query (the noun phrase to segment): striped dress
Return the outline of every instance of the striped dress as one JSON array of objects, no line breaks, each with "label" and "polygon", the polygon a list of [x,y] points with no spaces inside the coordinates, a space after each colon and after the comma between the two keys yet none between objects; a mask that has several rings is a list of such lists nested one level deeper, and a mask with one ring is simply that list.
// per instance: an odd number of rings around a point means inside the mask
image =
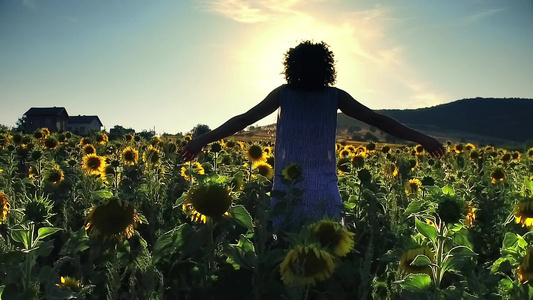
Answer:
[{"label": "striped dress", "polygon": [[[326,215],[332,218],[339,219],[342,203],[338,187],[335,146],[336,142],[337,104],[338,92],[337,88],[329,87],[314,91],[305,91],[295,90],[284,84],[281,89],[280,104],[278,111],[275,150],[275,173],[273,185],[273,190],[285,191],[286,187],[282,181],[282,170],[294,161],[301,167],[304,179],[295,186],[303,191],[301,202],[292,211],[287,220],[291,227],[299,226],[304,223],[320,220]],[[270,205],[272,209],[280,200],[272,196]],[[283,218],[272,218],[275,226],[284,222]]]}]

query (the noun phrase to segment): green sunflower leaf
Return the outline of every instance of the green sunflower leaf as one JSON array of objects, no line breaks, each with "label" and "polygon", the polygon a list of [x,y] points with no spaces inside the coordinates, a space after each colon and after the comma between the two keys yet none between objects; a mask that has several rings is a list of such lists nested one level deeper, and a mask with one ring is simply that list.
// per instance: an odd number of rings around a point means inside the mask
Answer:
[{"label": "green sunflower leaf", "polygon": [[236,205],[238,206],[235,206],[230,209],[230,213],[231,215],[238,224],[248,229],[252,229],[253,227],[253,223],[252,218],[250,214],[246,209],[245,207],[241,205]]},{"label": "green sunflower leaf", "polygon": [[424,236],[428,238],[433,241],[436,237],[437,236],[437,232],[434,226],[432,226],[421,221],[417,218],[415,218],[415,226],[418,231]]},{"label": "green sunflower leaf", "polygon": [[395,282],[400,284],[402,288],[407,290],[414,291],[421,291],[426,289],[430,287],[432,282],[430,276],[426,274],[411,274],[403,280],[397,282]]}]

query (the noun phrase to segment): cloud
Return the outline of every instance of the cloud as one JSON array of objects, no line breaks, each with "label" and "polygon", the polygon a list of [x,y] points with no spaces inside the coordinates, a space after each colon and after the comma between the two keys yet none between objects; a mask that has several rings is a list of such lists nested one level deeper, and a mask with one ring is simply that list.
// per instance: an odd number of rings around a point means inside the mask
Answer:
[{"label": "cloud", "polygon": [[473,24],[490,17],[499,13],[505,10],[505,8],[497,8],[495,9],[483,9],[474,13],[474,14],[470,15],[466,17],[465,18],[462,23],[465,25],[469,25]]},{"label": "cloud", "polygon": [[37,8],[37,0],[22,0],[22,4],[27,7],[34,10]]},{"label": "cloud", "polygon": [[253,0],[249,1],[243,0],[217,0],[215,1],[197,1],[197,3],[201,9],[219,14],[239,22],[246,23],[255,23],[268,21],[280,14],[286,14],[291,12],[291,8],[301,0],[266,0]]}]

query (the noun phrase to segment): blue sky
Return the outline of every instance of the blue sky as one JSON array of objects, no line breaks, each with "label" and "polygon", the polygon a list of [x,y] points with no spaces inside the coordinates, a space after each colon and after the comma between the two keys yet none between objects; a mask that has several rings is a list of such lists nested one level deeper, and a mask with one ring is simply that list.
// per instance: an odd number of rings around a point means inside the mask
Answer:
[{"label": "blue sky", "polygon": [[[452,1],[376,0],[247,0],[197,0],[185,1],[163,0],[0,0],[0,99],[3,103],[0,124],[12,126],[30,107],[64,106],[71,115],[98,115],[108,130],[117,124],[139,130],[155,128],[158,133],[186,132],[199,123],[215,128],[234,115],[244,112],[263,99],[270,90],[284,83],[281,64],[284,52],[304,39],[327,42],[335,54],[338,74],[336,86],[347,91],[362,103],[373,109],[426,107],[470,97],[512,97],[533,98],[533,0],[456,0]],[[257,123],[261,125],[276,122],[274,114]]]}]

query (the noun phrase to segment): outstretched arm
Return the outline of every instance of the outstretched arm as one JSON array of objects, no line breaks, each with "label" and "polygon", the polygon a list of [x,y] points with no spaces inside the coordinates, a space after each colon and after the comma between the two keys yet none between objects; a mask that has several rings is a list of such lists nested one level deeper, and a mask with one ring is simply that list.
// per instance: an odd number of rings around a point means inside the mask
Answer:
[{"label": "outstretched arm", "polygon": [[212,142],[219,140],[235,133],[241,130],[272,113],[279,107],[280,87],[279,87],[270,92],[264,100],[246,112],[242,114],[233,117],[217,128],[201,136],[190,141],[182,150],[182,155],[185,161],[191,161],[199,153],[204,146]]},{"label": "outstretched arm", "polygon": [[408,127],[387,116],[379,114],[358,102],[350,95],[346,92],[339,89],[338,104],[339,109],[346,115],[359,120],[372,126],[374,126],[387,133],[402,139],[412,141],[418,143],[423,146],[425,150],[429,152],[432,156],[440,157],[445,154],[445,150],[441,143],[432,137],[429,136]]}]

